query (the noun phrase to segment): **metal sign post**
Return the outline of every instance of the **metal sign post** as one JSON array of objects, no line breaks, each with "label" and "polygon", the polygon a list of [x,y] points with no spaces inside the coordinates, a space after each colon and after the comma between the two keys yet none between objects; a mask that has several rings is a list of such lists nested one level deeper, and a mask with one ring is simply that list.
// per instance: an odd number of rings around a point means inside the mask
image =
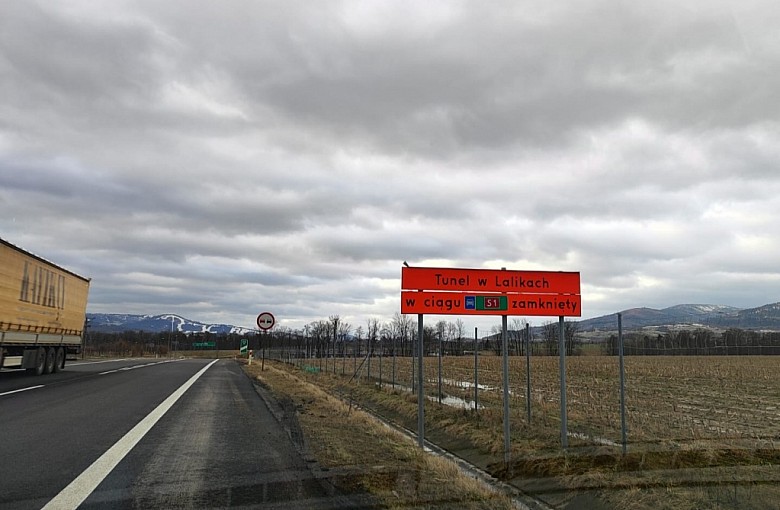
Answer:
[{"label": "metal sign post", "polygon": [[567,419],[566,388],[565,334],[564,329],[564,316],[559,316],[559,360],[560,382],[560,392],[561,436],[561,442],[563,450],[568,448]]},{"label": "metal sign post", "polygon": [[423,374],[424,343],[423,334],[424,333],[423,320],[424,314],[418,314],[418,364],[418,378],[417,382],[418,388],[418,444],[420,448],[424,448],[424,379]]},{"label": "metal sign post", "polygon": [[[272,313],[268,312],[261,312],[257,317],[256,322],[258,326],[263,332],[263,337],[268,338],[268,334],[269,330],[273,328],[275,324],[275,318]],[[265,344],[269,342],[263,342],[261,341],[263,345],[261,351],[262,353],[261,370],[264,371],[265,359]]]},{"label": "metal sign post", "polygon": [[510,440],[509,395],[509,380],[508,357],[507,315],[502,315],[502,339],[503,385],[503,409],[504,447],[504,461],[507,465],[510,460]]}]

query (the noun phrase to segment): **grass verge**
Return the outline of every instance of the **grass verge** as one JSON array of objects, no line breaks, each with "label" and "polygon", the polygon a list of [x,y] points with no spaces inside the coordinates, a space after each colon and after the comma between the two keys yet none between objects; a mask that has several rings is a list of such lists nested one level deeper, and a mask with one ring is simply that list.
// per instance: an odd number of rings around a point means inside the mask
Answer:
[{"label": "grass verge", "polygon": [[321,468],[343,475],[334,477],[338,488],[346,493],[365,491],[377,498],[380,505],[389,508],[433,508],[506,509],[513,508],[511,500],[504,495],[487,488],[477,481],[465,475],[451,462],[422,452],[406,437],[382,424],[366,413],[332,396],[322,389],[290,372],[267,362],[263,371],[258,364],[244,367],[248,374],[273,393],[276,400],[293,402],[309,450]]}]

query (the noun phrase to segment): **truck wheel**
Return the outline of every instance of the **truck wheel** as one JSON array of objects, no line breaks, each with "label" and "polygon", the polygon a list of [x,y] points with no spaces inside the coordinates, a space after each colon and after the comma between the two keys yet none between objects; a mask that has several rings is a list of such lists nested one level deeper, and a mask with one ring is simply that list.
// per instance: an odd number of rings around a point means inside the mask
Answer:
[{"label": "truck wheel", "polygon": [[44,374],[49,374],[54,371],[55,359],[55,349],[50,347],[46,349],[45,362],[44,370]]},{"label": "truck wheel", "polygon": [[36,354],[36,362],[35,367],[26,369],[28,374],[43,375],[46,363],[46,349],[42,347],[38,347]]},{"label": "truck wheel", "polygon": [[64,368],[65,360],[65,355],[64,348],[60,347],[56,349],[55,361],[53,369],[53,372],[58,372]]}]

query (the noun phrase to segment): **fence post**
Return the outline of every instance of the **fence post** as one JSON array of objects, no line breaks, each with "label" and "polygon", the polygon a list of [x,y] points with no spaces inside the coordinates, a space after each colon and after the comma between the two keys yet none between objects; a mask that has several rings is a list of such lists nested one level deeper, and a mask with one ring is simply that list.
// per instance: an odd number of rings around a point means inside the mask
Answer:
[{"label": "fence post", "polygon": [[530,325],[526,321],[525,330],[525,339],[524,337],[526,348],[526,377],[527,381],[526,396],[527,418],[529,425],[531,421],[531,375],[530,352]]},{"label": "fence post", "polygon": [[393,347],[392,370],[392,388],[395,389],[396,377],[396,359],[397,339],[395,335],[394,334],[393,341]]},{"label": "fence post", "polygon": [[622,450],[623,455],[626,455],[627,451],[627,429],[626,422],[625,399],[625,382],[624,359],[623,330],[622,332],[622,313],[618,313],[618,327],[619,353],[620,399],[621,428]]},{"label": "fence post", "polygon": [[476,326],[474,329],[474,409],[478,414],[478,390],[479,386],[478,381],[478,352],[479,348],[478,341],[478,329]]},{"label": "fence post", "polygon": [[442,348],[443,344],[442,335],[440,332],[438,340],[438,403],[441,404],[442,400]]}]

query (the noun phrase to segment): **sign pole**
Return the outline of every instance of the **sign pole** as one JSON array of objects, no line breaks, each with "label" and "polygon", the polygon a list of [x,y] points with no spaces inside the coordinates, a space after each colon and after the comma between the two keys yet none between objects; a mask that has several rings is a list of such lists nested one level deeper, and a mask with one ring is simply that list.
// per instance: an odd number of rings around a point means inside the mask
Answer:
[{"label": "sign pole", "polygon": [[502,315],[502,347],[503,369],[503,417],[504,439],[504,462],[508,465],[510,458],[510,434],[509,411],[509,380],[508,357],[508,350],[507,319],[507,315]]},{"label": "sign pole", "polygon": [[424,333],[423,320],[424,314],[418,314],[418,372],[417,376],[418,392],[418,444],[420,448],[424,448],[424,387],[423,366],[424,348],[423,333]]},{"label": "sign pole", "polygon": [[[503,417],[504,439],[504,462],[508,465],[510,458],[510,450],[509,395],[509,379],[508,356],[508,343],[507,322],[508,318],[506,314],[502,314],[502,340],[503,386]],[[505,271],[505,266],[500,270]]]},{"label": "sign pole", "polygon": [[275,324],[275,317],[269,312],[264,312],[258,315],[256,322],[258,326],[262,331],[260,339],[261,345],[262,355],[261,370],[264,371],[265,359],[265,355],[266,343],[270,348],[269,335],[269,331]]},{"label": "sign pole", "polygon": [[559,356],[560,388],[561,396],[560,403],[561,407],[560,411],[561,417],[561,443],[564,450],[568,448],[567,421],[566,388],[565,333],[564,335],[564,316],[559,316]]}]

